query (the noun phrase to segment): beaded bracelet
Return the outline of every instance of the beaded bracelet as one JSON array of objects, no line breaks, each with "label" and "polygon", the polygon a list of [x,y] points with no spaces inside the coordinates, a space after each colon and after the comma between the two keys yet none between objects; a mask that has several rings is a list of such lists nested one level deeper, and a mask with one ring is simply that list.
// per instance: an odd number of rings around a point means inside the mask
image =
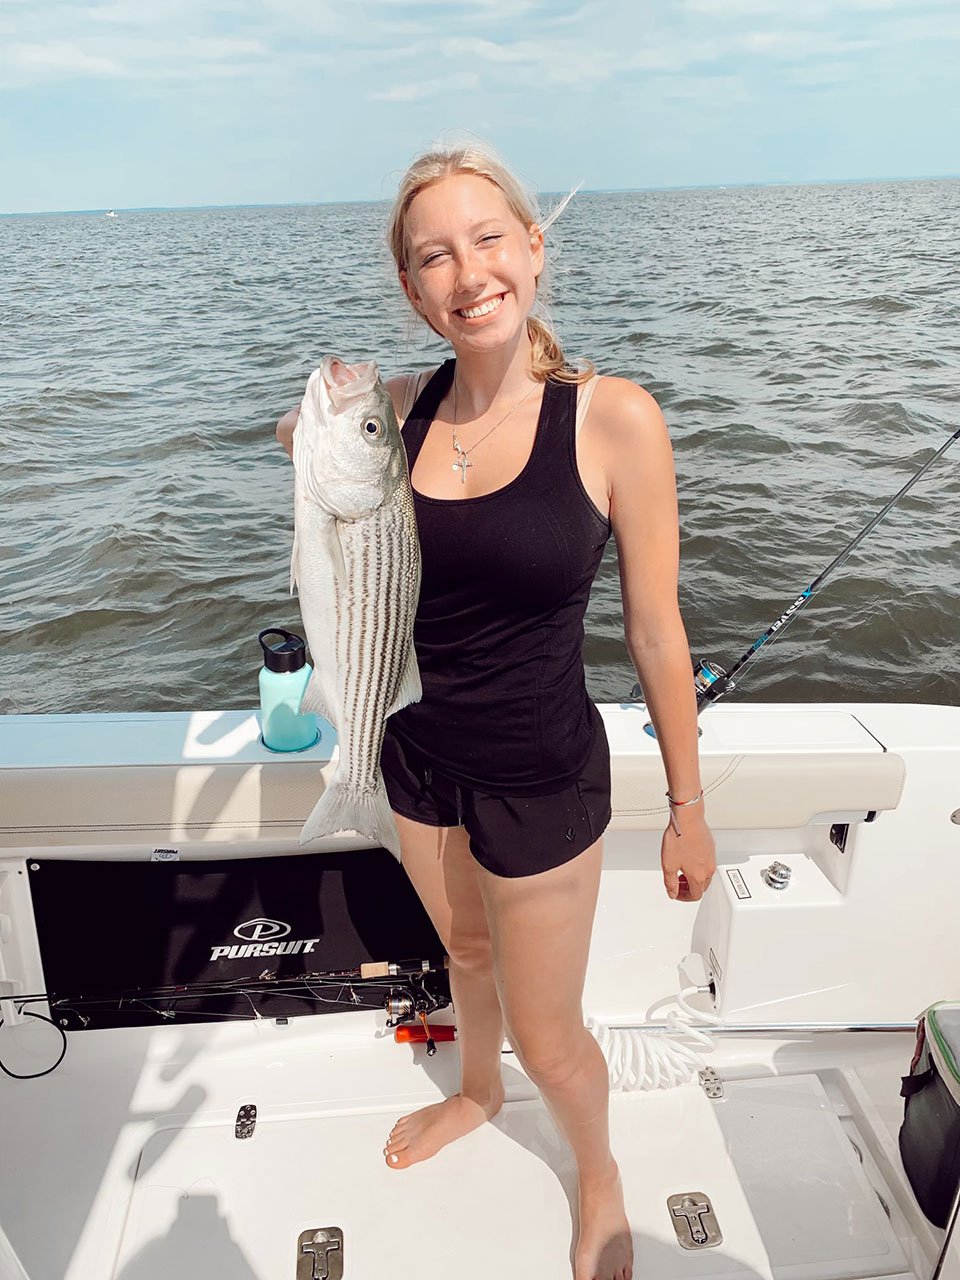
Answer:
[{"label": "beaded bracelet", "polygon": [[703,799],[704,795],[703,787],[701,788],[697,796],[690,800],[681,802],[674,799],[669,792],[665,793],[669,802],[669,817],[670,825],[678,837],[682,835],[674,813],[674,806],[679,807],[684,807],[695,804]]}]

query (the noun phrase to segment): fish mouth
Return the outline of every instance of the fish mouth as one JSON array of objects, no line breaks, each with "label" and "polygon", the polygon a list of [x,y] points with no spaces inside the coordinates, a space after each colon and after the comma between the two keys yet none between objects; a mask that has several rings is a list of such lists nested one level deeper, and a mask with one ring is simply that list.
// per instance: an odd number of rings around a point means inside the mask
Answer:
[{"label": "fish mouth", "polygon": [[372,390],[378,380],[378,368],[375,360],[353,364],[349,364],[336,356],[326,355],[321,362],[319,373],[331,402],[336,409],[342,409],[347,402],[367,394]]}]

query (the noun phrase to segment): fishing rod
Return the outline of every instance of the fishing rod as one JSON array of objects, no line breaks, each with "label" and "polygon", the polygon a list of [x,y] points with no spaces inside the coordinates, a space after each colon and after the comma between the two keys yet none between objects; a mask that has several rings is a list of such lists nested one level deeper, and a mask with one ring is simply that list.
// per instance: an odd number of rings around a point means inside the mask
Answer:
[{"label": "fishing rod", "polygon": [[[422,959],[365,962],[351,969],[306,972],[279,979],[274,972],[264,971],[260,976],[129,988],[116,991],[69,995],[46,992],[18,994],[6,1001],[15,1006],[18,1015],[50,1023],[61,1035],[62,1047],[58,1060],[45,1070],[25,1075],[13,1072],[0,1059],[0,1072],[16,1079],[33,1079],[51,1073],[62,1061],[68,1044],[65,1032],[70,1020],[59,1015],[72,1014],[84,1028],[92,1020],[83,1010],[94,1012],[105,1009],[148,1010],[162,1020],[175,1021],[177,1003],[245,996],[253,1013],[228,1013],[187,1009],[189,1018],[204,1017],[222,1021],[249,1020],[262,1017],[251,997],[276,996],[299,999],[312,1003],[383,1010],[388,1014],[386,1026],[397,1028],[402,1022],[421,1020],[429,1057],[436,1053],[436,1044],[425,1018],[450,1004],[446,989],[431,990],[431,980],[449,965],[445,955],[441,964]],[[47,1003],[53,1019],[24,1007],[33,1003]],[[323,995],[316,988],[336,993]],[[373,998],[361,999],[361,992]]]},{"label": "fishing rod", "polygon": [[[960,438],[959,428],[920,468],[819,575],[739,659],[728,672],[715,663],[703,660],[698,661],[694,669],[698,714],[736,686],[733,678],[756,657],[762,647],[778,636],[833,572],[843,564],[849,556],[939,457]],[[631,691],[631,698],[639,702],[644,698],[641,685],[637,681]],[[654,737],[652,724],[644,727]]]},{"label": "fishing rod", "polygon": [[85,1008],[119,1008],[139,1002],[167,1003],[248,995],[282,995],[312,987],[350,991],[349,997],[331,1000],[317,995],[315,999],[333,1003],[360,1003],[357,990],[375,993],[407,984],[414,984],[448,966],[446,956],[440,965],[421,959],[365,962],[356,967],[324,971],[306,971],[281,977],[269,969],[256,976],[192,981],[147,987],[132,987],[106,992],[61,994],[52,992],[35,992],[8,997],[9,1004],[21,1007],[26,1003],[46,1001],[52,1010],[79,1010]]}]

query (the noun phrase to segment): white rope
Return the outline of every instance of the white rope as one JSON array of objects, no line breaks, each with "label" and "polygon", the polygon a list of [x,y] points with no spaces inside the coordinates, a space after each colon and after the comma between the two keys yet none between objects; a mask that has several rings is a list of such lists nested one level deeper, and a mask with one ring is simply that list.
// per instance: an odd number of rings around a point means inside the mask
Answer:
[{"label": "white rope", "polygon": [[610,1088],[616,1092],[668,1088],[697,1081],[699,1072],[707,1065],[697,1047],[706,1052],[712,1052],[716,1045],[708,1032],[693,1024],[698,1021],[718,1025],[724,1024],[721,1017],[692,1007],[685,998],[709,987],[689,986],[681,989],[676,1001],[688,1018],[672,1010],[666,1016],[665,1022],[676,1037],[662,1031],[646,1031],[639,1027],[612,1028],[588,1016],[585,1025],[598,1041],[608,1064]]}]

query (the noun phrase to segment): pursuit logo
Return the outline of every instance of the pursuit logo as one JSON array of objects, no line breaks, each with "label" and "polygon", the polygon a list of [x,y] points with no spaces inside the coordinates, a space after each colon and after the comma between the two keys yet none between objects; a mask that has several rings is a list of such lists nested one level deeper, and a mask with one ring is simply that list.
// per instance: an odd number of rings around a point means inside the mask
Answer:
[{"label": "pursuit logo", "polygon": [[238,925],[233,931],[234,935],[244,941],[239,944],[215,946],[211,949],[211,961],[264,956],[278,956],[312,952],[319,938],[279,941],[291,933],[291,926],[284,922],[263,918],[257,918]]}]

